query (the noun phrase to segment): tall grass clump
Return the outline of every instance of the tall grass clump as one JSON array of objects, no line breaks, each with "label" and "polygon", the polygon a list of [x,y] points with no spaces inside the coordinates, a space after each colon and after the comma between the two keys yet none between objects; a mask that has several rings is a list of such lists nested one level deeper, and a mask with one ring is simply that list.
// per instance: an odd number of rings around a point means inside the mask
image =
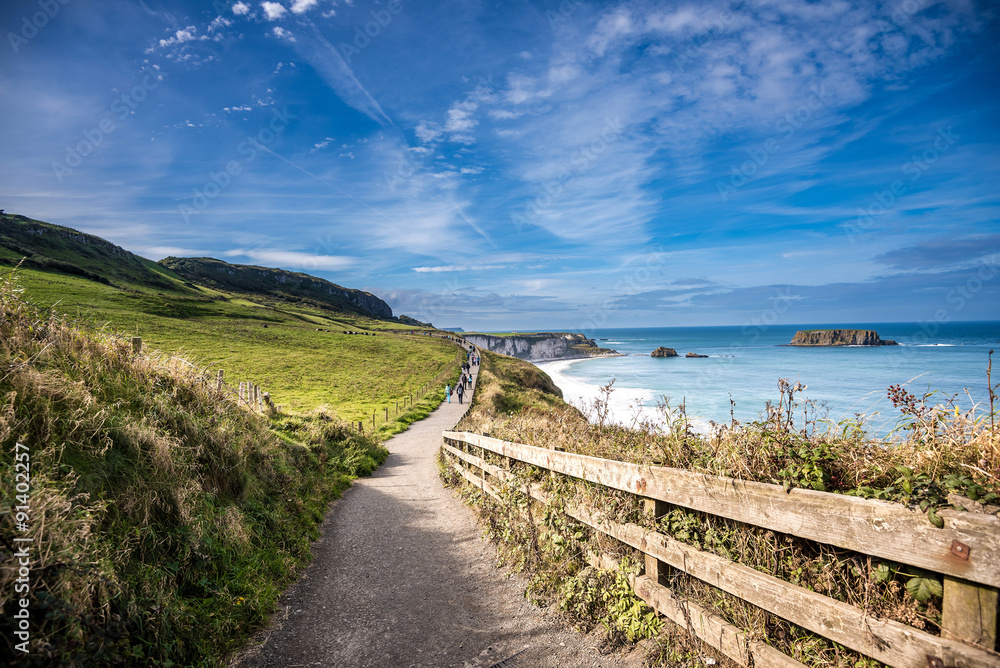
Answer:
[{"label": "tall grass clump", "polygon": [[[387,450],[322,413],[297,419],[278,416],[276,425],[237,406],[198,370],[176,360],[134,354],[130,341],[105,332],[84,329],[24,301],[13,272],[0,279],[0,544],[3,548],[0,578],[0,653],[15,666],[55,665],[106,666],[120,665],[219,666],[270,614],[282,588],[307,561],[327,504],[356,476],[368,474],[386,458]],[[15,651],[14,620],[15,537],[30,537],[30,653]],[[19,442],[31,454],[28,530],[15,526],[13,507],[24,503],[15,494],[15,447]]]},{"label": "tall grass clump", "polygon": [[[614,385],[582,412],[563,404],[554,394],[542,399],[535,388],[515,386],[512,399],[499,398],[518,376],[536,374],[535,385],[544,382],[543,375],[522,362],[486,354],[474,405],[457,429],[537,446],[622,461],[679,468],[707,474],[884,500],[919,509],[931,524],[942,526],[941,508],[1000,514],[1000,434],[997,430],[997,395],[990,365],[987,370],[990,404],[962,410],[952,397],[917,396],[898,386],[888,388],[888,398],[899,413],[895,428],[881,436],[864,414],[836,423],[816,419],[815,405],[799,399],[804,387],[779,379],[776,401],[767,403],[758,420],[716,425],[707,433],[695,433],[683,407],[660,402],[657,417],[623,426],[609,422],[608,400]],[[728,661],[669,623],[657,629],[641,604],[622,597],[615,568],[594,569],[594,555],[611,555],[624,569],[637,569],[644,559],[640,553],[564,516],[558,509],[569,503],[586,505],[608,519],[639,524],[688,544],[860,608],[875,617],[892,619],[933,634],[940,634],[942,582],[938,574],[667,504],[666,512],[656,518],[645,513],[638,497],[512,462],[516,483],[500,486],[500,501],[471,488],[465,491],[507,563],[529,575],[529,597],[559,607],[580,629],[603,623],[615,643],[656,636],[650,659],[654,665],[701,665],[707,655],[724,664]],[[743,630],[807,664],[857,668],[879,664],[678,571],[670,570],[669,585],[677,596],[700,603]],[[550,500],[545,506],[527,496],[527,484],[540,484]],[[444,479],[456,484],[460,477],[443,467]],[[498,456],[486,452],[487,462],[500,463]],[[515,377],[505,370],[519,367]]]}]

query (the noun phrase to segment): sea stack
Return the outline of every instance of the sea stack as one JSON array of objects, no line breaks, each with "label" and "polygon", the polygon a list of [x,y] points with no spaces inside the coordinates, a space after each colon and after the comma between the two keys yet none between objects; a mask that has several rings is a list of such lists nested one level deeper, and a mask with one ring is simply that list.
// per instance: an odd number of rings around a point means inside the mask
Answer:
[{"label": "sea stack", "polygon": [[666,347],[660,346],[651,353],[651,357],[678,357],[678,354],[675,349]]},{"label": "sea stack", "polygon": [[706,358],[710,356],[706,355],[705,355],[692,352],[688,352],[685,356],[687,358]]},{"label": "sea stack", "polygon": [[874,330],[831,329],[829,330],[801,330],[796,333],[789,345],[794,346],[873,346],[898,345],[896,341],[890,340],[882,340]]}]

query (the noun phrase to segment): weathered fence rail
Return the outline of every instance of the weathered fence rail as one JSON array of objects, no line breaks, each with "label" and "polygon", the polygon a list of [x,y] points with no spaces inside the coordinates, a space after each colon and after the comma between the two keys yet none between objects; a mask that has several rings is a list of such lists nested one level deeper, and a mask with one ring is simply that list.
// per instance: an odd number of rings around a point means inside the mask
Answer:
[{"label": "weathered fence rail", "polygon": [[[662,615],[686,628],[742,666],[789,666],[802,664],[763,643],[746,638],[747,633],[693,602],[681,600],[662,583],[667,565],[866,656],[898,668],[999,668],[1000,654],[995,651],[997,623],[997,587],[1000,583],[1000,518],[993,515],[943,510],[944,528],[933,527],[924,514],[893,503],[801,489],[784,490],[781,486],[706,475],[684,470],[634,464],[545,449],[463,432],[445,432],[443,449],[456,471],[472,484],[497,497],[496,484],[514,480],[507,468],[490,464],[475,451],[489,452],[546,470],[637,495],[658,517],[667,503],[940,573],[945,579],[941,637],[891,620],[879,619],[864,610],[785,581],[634,524],[624,524],[604,519],[591,509],[576,505],[566,506],[565,514],[645,554],[645,574],[633,577],[634,592]],[[549,499],[538,484],[528,487],[532,497],[546,504]]]}]

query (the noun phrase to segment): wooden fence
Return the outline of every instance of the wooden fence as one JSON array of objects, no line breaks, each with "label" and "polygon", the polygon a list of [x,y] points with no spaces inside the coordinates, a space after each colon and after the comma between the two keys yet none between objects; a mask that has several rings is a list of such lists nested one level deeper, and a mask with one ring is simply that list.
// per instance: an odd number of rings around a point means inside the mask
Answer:
[{"label": "wooden fence", "polygon": [[[463,432],[445,432],[443,450],[454,469],[473,485],[497,497],[497,484],[514,480],[508,464],[515,461],[639,496],[656,518],[665,513],[667,503],[942,574],[945,579],[941,637],[895,621],[875,618],[860,608],[817,593],[634,524],[624,524],[603,519],[590,508],[570,505],[563,511],[571,517],[645,554],[645,574],[632,577],[634,592],[658,612],[683,627],[742,666],[803,666],[800,662],[757,640],[699,604],[681,599],[664,584],[668,565],[808,630],[890,666],[901,668],[999,668],[1000,654],[996,650],[998,588],[1000,584],[1000,517],[988,514],[943,510],[944,528],[933,527],[924,514],[899,504],[802,489],[783,490],[782,486],[718,477],[672,468],[639,465],[535,447]],[[544,503],[549,502],[540,485],[529,486],[530,496]],[[505,466],[492,465],[484,459],[487,452],[502,456]],[[591,556],[607,565],[609,557]]]}]

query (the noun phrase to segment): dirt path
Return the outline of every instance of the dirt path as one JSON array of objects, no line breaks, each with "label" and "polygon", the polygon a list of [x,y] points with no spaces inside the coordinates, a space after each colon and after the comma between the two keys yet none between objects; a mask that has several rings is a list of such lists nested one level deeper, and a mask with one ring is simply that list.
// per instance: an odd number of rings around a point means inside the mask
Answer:
[{"label": "dirt path", "polygon": [[322,537],[314,547],[315,561],[279,604],[284,612],[276,616],[265,642],[242,661],[240,666],[270,666],[386,667],[491,666],[507,659],[503,667],[568,666],[640,666],[640,656],[601,656],[596,650],[597,639],[568,630],[558,619],[524,600],[524,582],[496,568],[497,552],[482,536],[472,511],[441,484],[435,459],[443,430],[452,428],[468,408],[468,395],[464,405],[444,403],[427,418],[386,443],[391,455],[372,477],[357,480],[327,516]]}]

